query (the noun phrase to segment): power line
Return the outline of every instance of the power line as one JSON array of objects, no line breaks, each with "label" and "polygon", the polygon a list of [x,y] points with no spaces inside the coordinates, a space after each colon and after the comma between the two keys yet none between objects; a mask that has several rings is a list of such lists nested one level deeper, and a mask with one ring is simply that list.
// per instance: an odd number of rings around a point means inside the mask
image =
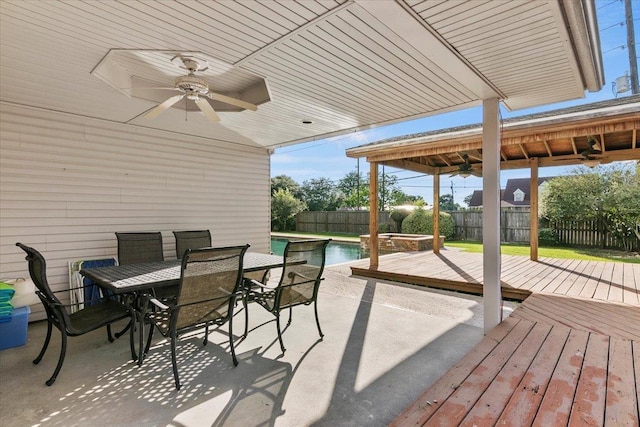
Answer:
[{"label": "power line", "polygon": [[610,26],[605,28],[599,31],[602,32],[609,29],[614,27],[617,26],[623,27],[624,25],[624,21],[621,21],[621,22],[614,24],[610,25]]},{"label": "power line", "polygon": [[605,5],[598,7],[597,10],[599,10],[603,8],[607,7],[619,1],[620,2],[622,2],[622,0],[614,0],[609,3]]}]

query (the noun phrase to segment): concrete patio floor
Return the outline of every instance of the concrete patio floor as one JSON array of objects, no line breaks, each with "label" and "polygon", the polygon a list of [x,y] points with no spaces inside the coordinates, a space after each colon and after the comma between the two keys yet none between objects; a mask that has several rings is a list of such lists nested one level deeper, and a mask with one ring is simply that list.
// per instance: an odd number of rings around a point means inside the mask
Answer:
[{"label": "concrete patio floor", "polygon": [[[325,338],[319,341],[311,307],[299,307],[293,311],[293,322],[284,332],[285,354],[281,355],[272,316],[256,304],[249,307],[250,333],[245,340],[235,340],[239,366],[233,367],[226,339],[226,327],[210,334],[208,346],[202,347],[201,333],[183,337],[178,344],[178,364],[182,385],[180,392],[174,388],[168,342],[157,335],[149,355],[141,368],[131,361],[128,340],[124,337],[109,344],[104,330],[69,339],[66,361],[55,384],[49,388],[45,384],[57,362],[60,345],[59,333],[55,331],[47,354],[39,365],[31,364],[41,347],[46,331],[45,321],[29,324],[27,345],[0,352],[0,403],[0,423],[3,427],[18,426],[385,426],[483,338],[481,297],[351,276],[349,266],[343,265],[327,267],[319,298],[319,315]],[[235,317],[234,332],[241,333],[245,327],[242,312]],[[512,309],[505,303],[505,314]]]}]

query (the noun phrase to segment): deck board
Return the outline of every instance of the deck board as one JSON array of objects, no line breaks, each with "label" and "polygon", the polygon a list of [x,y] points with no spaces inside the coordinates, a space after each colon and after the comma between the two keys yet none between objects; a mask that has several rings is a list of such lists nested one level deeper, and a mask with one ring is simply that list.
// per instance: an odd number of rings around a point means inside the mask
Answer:
[{"label": "deck board", "polygon": [[458,425],[500,372],[513,353],[513,345],[519,346],[524,341],[534,341],[538,334],[527,340],[535,323],[523,321],[517,324],[510,332],[473,370],[470,374],[460,385],[455,384],[456,389],[436,411],[426,425]]},{"label": "deck board", "polygon": [[632,347],[633,345],[631,341],[618,338],[612,338],[609,349],[609,360],[607,377],[606,382],[606,395],[605,426],[638,426],[638,403],[636,391],[636,387],[638,383],[638,378],[634,381],[630,381],[634,376],[634,364],[632,356]]},{"label": "deck board", "polygon": [[537,355],[520,383],[515,390],[495,425],[514,425],[513,420],[520,420],[521,425],[531,425],[547,389],[558,360],[569,337],[571,329],[560,326],[554,326],[551,331],[547,340]]},{"label": "deck board", "polygon": [[494,425],[512,396],[513,392],[517,388],[547,337],[552,329],[551,325],[536,323],[527,336],[512,354],[508,361],[490,383],[480,398],[473,406],[459,425],[469,427],[483,425]]},{"label": "deck board", "polygon": [[580,298],[571,298],[567,296],[548,294],[534,294],[522,303],[521,307],[513,312],[512,316],[534,321],[545,322],[601,334],[640,341],[640,307]]},{"label": "deck board", "polygon": [[623,264],[624,268],[623,277],[624,285],[623,302],[629,304],[640,304],[640,297],[638,294],[638,289],[635,280],[633,272],[633,265],[624,263],[626,264]]},{"label": "deck board", "polygon": [[578,384],[569,421],[569,427],[596,426],[601,426],[604,422],[604,416],[605,410],[607,371],[609,347],[609,337],[600,335],[591,335],[586,350],[583,364]]},{"label": "deck board", "polygon": [[538,427],[559,426],[567,424],[571,410],[575,391],[580,374],[584,355],[589,337],[587,332],[573,330],[570,335],[564,348],[559,358],[535,418],[531,426]]},{"label": "deck board", "polygon": [[[395,427],[424,425],[500,426],[639,426],[640,408],[640,265],[607,262],[545,259],[535,262],[525,257],[502,256],[501,281],[503,296],[523,300],[522,304],[414,402],[390,424]],[[378,268],[370,270],[366,260],[352,264],[352,274],[482,294],[482,255],[444,250],[440,255],[419,253],[395,254],[393,258],[381,257]]]},{"label": "deck board", "polygon": [[[482,361],[521,321],[515,318],[507,318],[485,336],[483,340],[477,345],[449,370],[446,375],[437,380],[430,388],[392,422],[389,426],[404,426],[423,425],[436,411],[440,406],[470,374]],[[533,325],[529,324],[529,328]]]}]

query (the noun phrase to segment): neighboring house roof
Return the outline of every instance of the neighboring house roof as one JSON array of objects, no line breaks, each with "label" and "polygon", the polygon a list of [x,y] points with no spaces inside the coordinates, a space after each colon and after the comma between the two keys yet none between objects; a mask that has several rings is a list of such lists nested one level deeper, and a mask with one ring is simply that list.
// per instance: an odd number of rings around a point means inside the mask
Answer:
[{"label": "neighboring house roof", "polygon": [[[509,179],[506,184],[503,195],[502,200],[506,201],[515,206],[530,206],[530,178],[518,178],[516,179]],[[524,193],[524,200],[520,201],[516,201],[514,197],[514,193],[519,189]],[[538,187],[544,182],[554,177],[543,177],[538,179]]]},{"label": "neighboring house roof", "polygon": [[469,203],[469,207],[481,207],[482,205],[482,190],[474,190],[471,199]]},{"label": "neighboring house roof", "polygon": [[[530,178],[517,178],[508,180],[505,189],[501,190],[501,206],[530,206]],[[482,207],[482,190],[475,190],[472,195],[469,205],[469,207]],[[524,198],[521,202],[514,199],[514,194],[518,189],[524,193]],[[555,177],[542,177],[538,179],[538,186]]]}]

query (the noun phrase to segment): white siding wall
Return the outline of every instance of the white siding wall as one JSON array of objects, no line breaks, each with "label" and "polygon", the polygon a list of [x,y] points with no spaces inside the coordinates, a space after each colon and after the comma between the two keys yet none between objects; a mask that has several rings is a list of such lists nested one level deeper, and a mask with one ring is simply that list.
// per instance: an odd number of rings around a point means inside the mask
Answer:
[{"label": "white siding wall", "polygon": [[[47,260],[48,280],[55,290],[68,288],[68,261],[92,257],[115,256],[117,252],[115,231],[162,231],[165,259],[175,258],[175,245],[172,230],[210,229],[214,246],[251,243],[250,251],[269,251],[270,210],[270,156],[266,149],[231,144],[216,140],[184,135],[0,103],[0,279],[29,277],[24,253],[14,243],[21,242],[39,250]],[[42,318],[42,306],[32,306],[32,320]]]}]

